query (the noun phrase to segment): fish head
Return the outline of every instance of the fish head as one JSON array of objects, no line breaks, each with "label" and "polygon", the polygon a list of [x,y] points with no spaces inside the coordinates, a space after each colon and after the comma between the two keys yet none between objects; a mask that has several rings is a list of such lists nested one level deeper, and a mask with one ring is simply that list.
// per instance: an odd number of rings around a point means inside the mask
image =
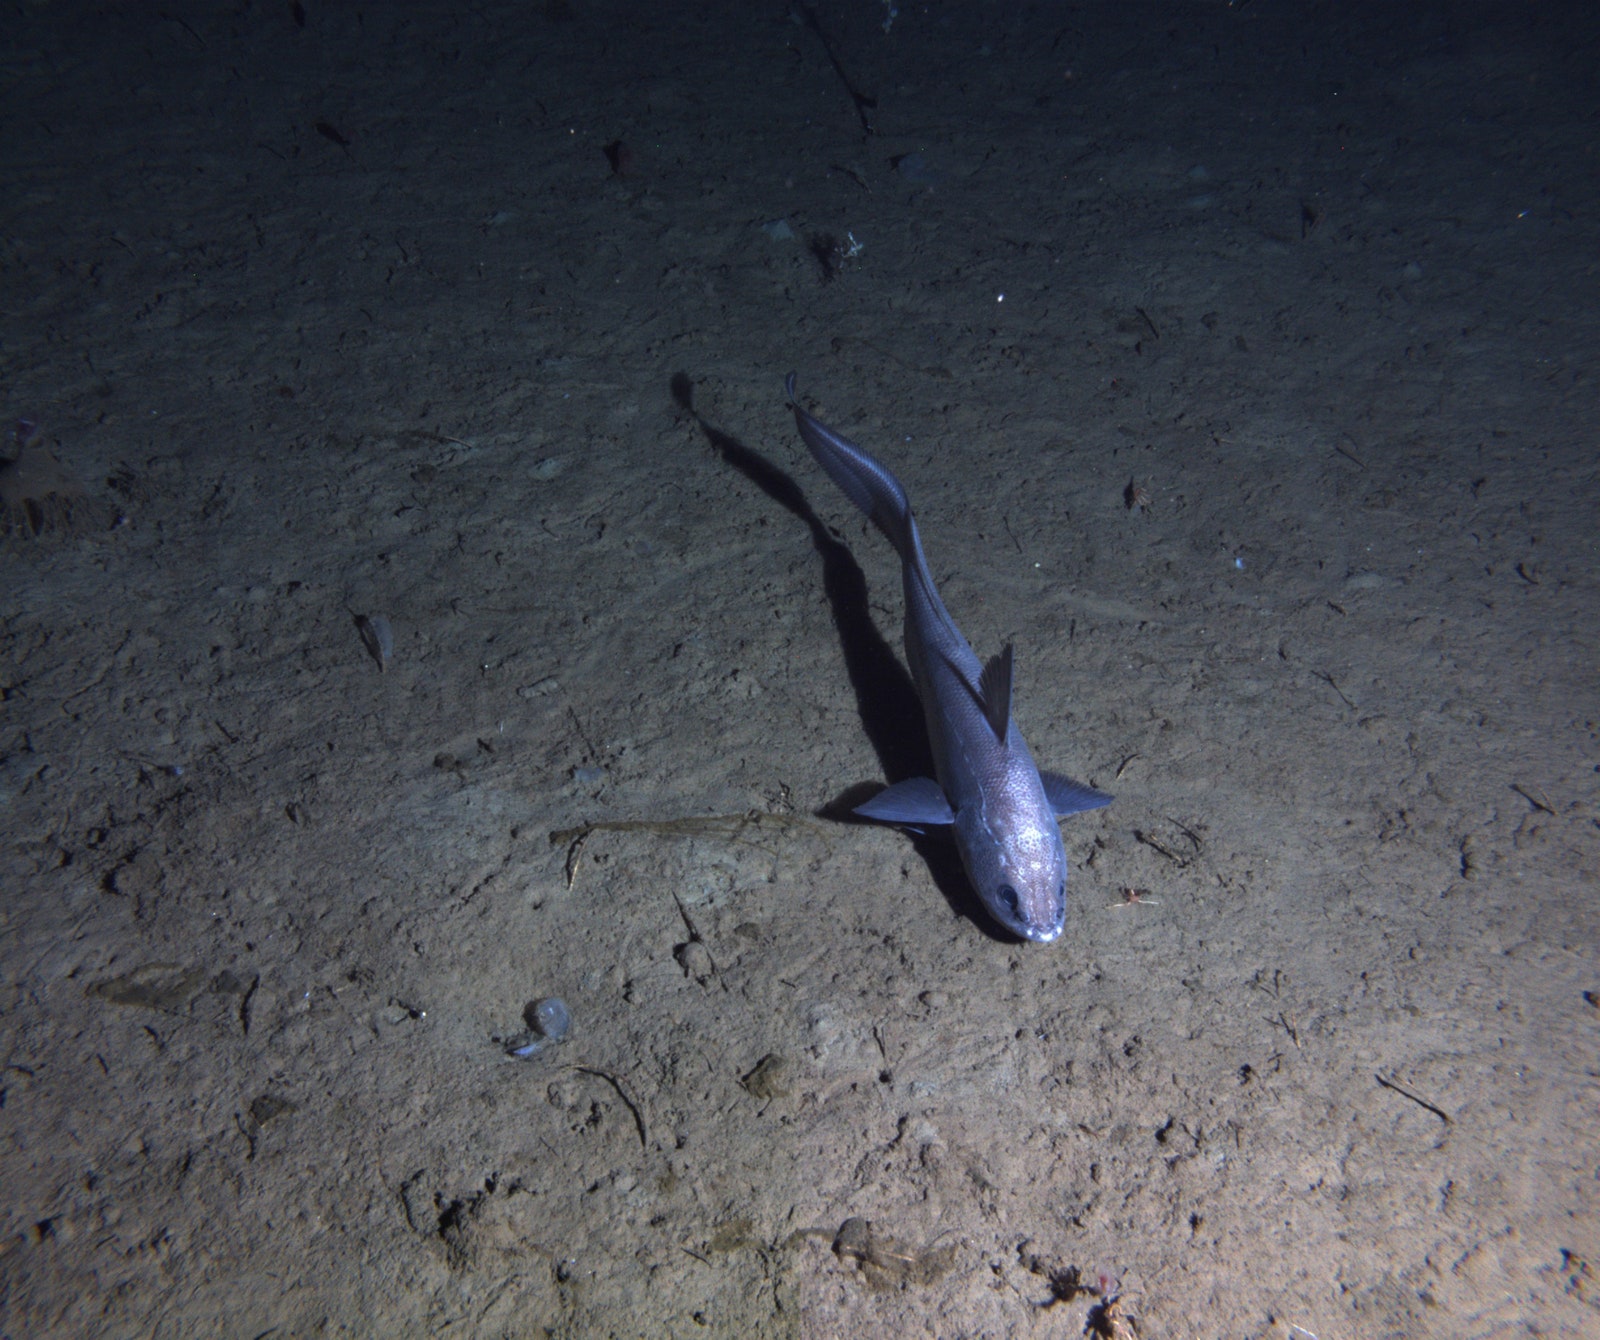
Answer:
[{"label": "fish head", "polygon": [[1045,944],[1058,939],[1064,927],[1067,866],[1058,823],[1040,795],[1035,805],[973,807],[976,813],[959,813],[956,818],[956,837],[968,875],[988,912],[1009,931],[1028,940]]}]

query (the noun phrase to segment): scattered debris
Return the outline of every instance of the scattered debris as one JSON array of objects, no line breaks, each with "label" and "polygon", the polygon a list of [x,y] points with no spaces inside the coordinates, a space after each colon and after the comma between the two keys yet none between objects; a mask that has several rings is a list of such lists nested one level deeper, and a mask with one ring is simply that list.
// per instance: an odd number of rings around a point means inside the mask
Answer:
[{"label": "scattered debris", "polygon": [[877,1232],[871,1221],[856,1216],[844,1220],[834,1238],[832,1249],[840,1259],[853,1259],[870,1286],[884,1290],[904,1284],[927,1285],[936,1282],[953,1268],[958,1248],[954,1242],[939,1248],[915,1249]]},{"label": "scattered debris", "polygon": [[852,102],[864,133],[869,136],[875,133],[869,114],[877,109],[877,99],[861,91],[849,77],[838,57],[828,35],[822,27],[814,5],[807,0],[802,0],[790,9],[790,16],[793,21],[811,30],[817,38],[825,54]]},{"label": "scattered debris", "polygon": [[642,1109],[630,1094],[619,1078],[605,1071],[585,1065],[573,1065],[572,1070],[599,1078],[607,1082],[616,1092],[628,1109],[633,1117],[642,1148],[649,1150],[649,1138],[647,1125]]},{"label": "scattered debris", "polygon": [[355,625],[366,650],[376,663],[381,673],[385,671],[388,660],[392,658],[394,646],[392,629],[388,620],[383,616],[356,615]]},{"label": "scattered debris", "polygon": [[855,238],[853,232],[848,231],[843,240],[830,233],[819,233],[811,235],[807,240],[810,252],[821,268],[824,283],[830,282],[840,274],[846,266],[864,251],[864,245]]},{"label": "scattered debris", "polygon": [[1137,1335],[1137,1328],[1133,1318],[1125,1309],[1120,1294],[1110,1293],[1090,1309],[1083,1334],[1102,1340],[1133,1340]]},{"label": "scattered debris", "polygon": [[1510,789],[1527,801],[1534,809],[1555,817],[1556,812],[1555,808],[1546,796],[1536,788],[1531,789],[1519,783],[1512,783]]},{"label": "scattered debris", "polygon": [[1136,1323],[1122,1301],[1120,1280],[1104,1271],[1097,1272],[1091,1281],[1079,1266],[1055,1264],[1037,1253],[1028,1251],[1026,1242],[1021,1249],[1024,1266],[1032,1273],[1047,1278],[1051,1296],[1038,1306],[1046,1309],[1087,1296],[1097,1300],[1086,1313],[1083,1335],[1101,1340],[1135,1340],[1137,1333]]},{"label": "scattered debris", "polygon": [[752,1096],[763,1102],[786,1096],[791,1092],[788,1082],[791,1066],[787,1059],[775,1053],[769,1053],[761,1059],[753,1069],[741,1078],[740,1083]]},{"label": "scattered debris", "polygon": [[1120,900],[1107,906],[1113,909],[1136,905],[1159,905],[1159,901],[1149,897],[1149,890],[1123,886],[1120,891]]},{"label": "scattered debris", "polygon": [[1449,1115],[1439,1107],[1380,1074],[1375,1074],[1374,1078],[1379,1085],[1403,1096],[1433,1114],[1446,1124],[1451,1122]]}]

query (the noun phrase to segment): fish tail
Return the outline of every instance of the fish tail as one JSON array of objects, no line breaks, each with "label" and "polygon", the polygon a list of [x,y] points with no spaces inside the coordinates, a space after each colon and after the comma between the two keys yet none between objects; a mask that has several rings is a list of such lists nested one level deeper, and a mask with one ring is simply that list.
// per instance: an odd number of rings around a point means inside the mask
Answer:
[{"label": "fish tail", "polygon": [[903,487],[889,470],[868,453],[816,419],[794,401],[795,374],[790,373],[784,382],[800,435],[819,464],[848,497],[882,529],[904,561],[911,559],[916,552],[915,530],[908,498]]}]

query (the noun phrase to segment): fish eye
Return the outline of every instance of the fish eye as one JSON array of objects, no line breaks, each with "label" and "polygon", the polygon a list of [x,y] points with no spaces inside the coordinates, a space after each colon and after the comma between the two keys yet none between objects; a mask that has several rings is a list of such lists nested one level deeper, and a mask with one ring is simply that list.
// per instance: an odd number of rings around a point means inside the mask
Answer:
[{"label": "fish eye", "polygon": [[1065,888],[1064,881],[1059,885],[1055,900],[1057,916],[1064,916],[1065,908]]},{"label": "fish eye", "polygon": [[998,890],[999,900],[1013,917],[1020,917],[1020,904],[1018,895],[1015,889],[1007,884],[1001,884]]}]

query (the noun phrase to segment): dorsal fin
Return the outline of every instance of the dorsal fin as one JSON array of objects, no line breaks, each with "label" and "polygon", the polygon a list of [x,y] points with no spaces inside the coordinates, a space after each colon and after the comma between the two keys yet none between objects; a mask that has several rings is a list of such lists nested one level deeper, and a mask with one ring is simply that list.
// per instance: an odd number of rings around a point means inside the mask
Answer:
[{"label": "dorsal fin", "polygon": [[1003,744],[1006,739],[1010,715],[1013,673],[1013,649],[1011,644],[1006,644],[1000,653],[989,660],[983,669],[978,687],[983,711],[997,739]]}]

